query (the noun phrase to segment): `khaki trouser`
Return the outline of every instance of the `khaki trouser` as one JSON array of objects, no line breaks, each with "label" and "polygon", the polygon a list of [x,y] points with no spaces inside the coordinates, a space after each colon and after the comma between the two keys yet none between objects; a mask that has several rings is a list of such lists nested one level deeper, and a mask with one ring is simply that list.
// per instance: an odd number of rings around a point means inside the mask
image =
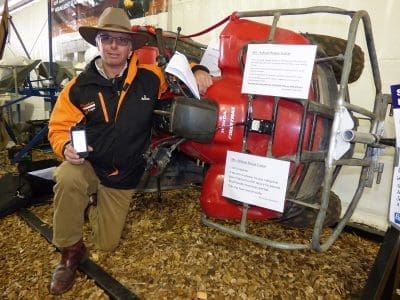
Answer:
[{"label": "khaki trouser", "polygon": [[116,189],[103,186],[96,175],[90,163],[86,161],[81,165],[73,165],[68,162],[63,162],[56,170],[54,176],[56,183],[54,187],[54,204],[53,227],[53,243],[59,247],[67,247],[74,244],[82,238],[83,234],[84,216],[84,212],[89,203],[89,196],[96,193],[97,195],[97,205],[90,207],[88,216],[92,231],[91,234],[92,240],[99,249],[106,250],[112,250],[118,245],[122,232],[133,194],[133,189],[127,190]]}]

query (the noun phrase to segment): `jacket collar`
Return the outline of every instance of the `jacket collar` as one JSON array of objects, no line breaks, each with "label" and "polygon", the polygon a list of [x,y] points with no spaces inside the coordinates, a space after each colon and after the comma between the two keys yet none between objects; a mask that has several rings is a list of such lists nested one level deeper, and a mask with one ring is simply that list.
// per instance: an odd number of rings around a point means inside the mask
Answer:
[{"label": "jacket collar", "polygon": [[[103,65],[103,62],[101,57],[99,56],[94,59],[94,61],[96,68],[100,75],[101,75],[106,79],[111,79],[113,78],[109,78],[105,72]],[[128,64],[126,61],[125,64],[123,68],[117,77],[119,77],[123,76],[124,73],[128,65]]]}]

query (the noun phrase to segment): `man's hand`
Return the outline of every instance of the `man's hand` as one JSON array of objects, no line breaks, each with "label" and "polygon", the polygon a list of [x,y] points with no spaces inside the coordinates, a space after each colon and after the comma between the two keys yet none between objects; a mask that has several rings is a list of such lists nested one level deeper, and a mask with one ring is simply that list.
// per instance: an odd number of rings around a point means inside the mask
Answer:
[{"label": "man's hand", "polygon": [[194,74],[198,86],[199,92],[202,96],[203,95],[205,94],[209,86],[210,87],[212,84],[212,78],[209,73],[203,70],[197,70]]},{"label": "man's hand", "polygon": [[[71,143],[69,143],[65,146],[64,150],[63,155],[66,161],[70,162],[72,164],[76,165],[83,164],[85,159],[80,157],[77,153],[75,149],[72,147]],[[89,152],[93,151],[93,148],[90,146],[88,146],[88,150]]]}]

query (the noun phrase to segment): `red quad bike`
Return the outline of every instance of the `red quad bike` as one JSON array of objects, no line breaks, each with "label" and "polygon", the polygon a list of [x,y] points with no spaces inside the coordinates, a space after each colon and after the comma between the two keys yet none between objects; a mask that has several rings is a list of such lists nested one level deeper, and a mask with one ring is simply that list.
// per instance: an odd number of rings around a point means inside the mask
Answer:
[{"label": "red quad bike", "polygon": [[[218,62],[221,73],[201,100],[194,99],[175,81],[169,77],[172,91],[162,97],[155,112],[154,137],[152,147],[147,156],[151,166],[157,165],[147,173],[154,175],[154,169],[167,171],[169,162],[177,164],[174,158],[183,156],[191,158],[183,162],[186,174],[191,170],[195,181],[201,178],[202,186],[200,198],[203,223],[224,232],[264,245],[285,249],[311,249],[324,252],[332,245],[350,218],[362,194],[364,188],[372,185],[374,174],[379,168],[378,156],[385,142],[382,138],[384,120],[390,96],[382,94],[379,72],[369,16],[365,11],[348,11],[331,7],[309,7],[311,8],[242,12],[235,12],[228,18],[228,22],[220,35],[220,54]],[[252,43],[266,43],[303,45],[318,44],[317,52],[308,99],[300,99],[242,94],[241,90],[247,46]],[[227,150],[289,161],[290,165],[284,212],[280,213],[272,210],[239,202],[222,196],[222,190]],[[351,18],[347,40],[322,35],[300,34],[277,26],[280,17],[288,15],[318,14],[336,14]],[[376,92],[375,103],[372,111],[350,103],[348,85],[360,76],[364,64],[363,51],[355,43],[357,28],[361,21],[363,25]],[[141,62],[158,62],[162,65],[167,62],[167,58],[176,49],[193,59],[199,58],[204,50],[195,43],[178,36],[174,39],[158,30],[151,34],[155,45],[145,47],[137,52]],[[311,242],[307,244],[277,241],[247,232],[247,220],[275,220],[289,226],[304,227],[313,227]],[[342,217],[340,200],[331,190],[334,181],[343,165],[360,167],[359,183],[352,200]],[[365,152],[362,158],[356,157],[353,150],[357,142],[364,145]],[[320,239],[323,226],[334,226],[331,235],[323,241]],[[359,117],[368,120],[369,128],[361,132],[357,130]],[[272,25],[264,24],[249,18],[273,16]],[[224,220],[241,220],[237,229],[225,224]],[[204,175],[200,172],[192,160],[202,161]]]}]

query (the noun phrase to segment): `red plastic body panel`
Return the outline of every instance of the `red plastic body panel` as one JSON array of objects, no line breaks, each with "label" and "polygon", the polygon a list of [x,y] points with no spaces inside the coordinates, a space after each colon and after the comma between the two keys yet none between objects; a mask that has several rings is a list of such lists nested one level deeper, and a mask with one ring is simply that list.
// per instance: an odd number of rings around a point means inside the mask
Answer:
[{"label": "red plastic body panel", "polygon": [[[265,41],[269,34],[271,26],[247,20],[234,19],[225,27],[220,36],[220,47],[221,51],[219,62],[222,74],[207,91],[206,98],[216,100],[219,108],[217,130],[211,144],[204,144],[187,142],[179,148],[192,157],[197,158],[211,165],[206,174],[203,184],[200,199],[203,212],[210,217],[221,219],[240,219],[242,214],[242,205],[222,196],[223,176],[227,150],[242,152],[244,132],[244,123],[247,113],[247,96],[241,93],[242,79],[242,73],[240,59],[242,48],[252,41]],[[275,122],[273,141],[271,147],[271,152],[274,157],[279,157],[295,155],[298,149],[303,111],[303,106],[292,101],[284,100],[279,104]],[[256,96],[253,102],[253,118],[268,120],[273,120],[274,97],[266,96]],[[249,133],[247,140],[247,150],[250,154],[266,156],[271,136],[257,133]],[[307,40],[299,34],[286,30],[277,28],[275,38],[276,43],[289,44],[308,44]],[[248,219],[263,219],[279,217],[280,213],[259,207],[251,206],[248,212]],[[323,134],[321,120],[318,121],[314,136],[312,149],[318,149],[321,138]],[[289,177],[291,181],[289,185],[295,183],[303,170],[303,166],[296,167],[291,164]],[[310,132],[311,117],[307,118],[305,133],[302,148],[305,149],[310,140]],[[310,89],[310,100],[314,93]]]},{"label": "red plastic body panel", "polygon": [[[232,19],[223,30],[220,35],[220,51],[219,66],[223,73],[223,76],[235,75],[241,77],[242,75],[239,56],[244,46],[252,42],[266,42],[269,36],[271,26],[249,20],[232,17]],[[308,40],[301,35],[281,28],[277,28],[274,37],[274,42],[280,44],[309,44]]]},{"label": "red plastic body panel", "polygon": [[[218,118],[216,131],[212,142],[206,144],[188,141],[179,146],[180,150],[192,157],[205,162],[209,165],[202,186],[200,201],[203,212],[210,217],[221,219],[240,219],[242,215],[242,205],[239,203],[222,196],[222,192],[226,155],[228,150],[241,152],[244,138],[244,123],[246,119],[248,102],[247,95],[241,94],[242,78],[242,64],[241,60],[245,60],[245,46],[251,42],[265,42],[268,38],[271,26],[249,20],[232,17],[230,21],[220,35],[220,51],[219,66],[222,72],[221,77],[214,80],[214,84],[209,88],[205,97],[218,103]],[[303,105],[283,98],[279,103],[276,115],[274,117],[274,98],[269,96],[256,96],[253,101],[253,118],[274,121],[273,135],[254,133],[248,133],[246,149],[249,154],[265,156],[269,150],[274,157],[292,156],[297,153],[300,141],[301,123],[304,111]],[[288,44],[308,44],[307,40],[301,35],[288,30],[277,28],[274,39],[275,43]],[[257,220],[279,217],[280,213],[256,206],[250,206],[247,218]],[[316,127],[313,133],[311,149],[319,150],[322,138],[330,133],[324,131],[322,124],[323,120],[318,118]],[[151,47],[145,47],[138,51],[139,61],[143,63],[155,62],[159,51]],[[289,187],[294,185],[304,170],[303,165],[295,166],[292,162],[289,173]],[[305,132],[301,148],[305,149],[309,147],[310,139],[311,116],[306,118]],[[313,92],[311,88],[309,98],[313,100]],[[271,149],[267,149],[270,144]]]},{"label": "red plastic body panel", "polygon": [[[225,164],[213,164],[208,170],[204,179],[201,192],[200,199],[202,210],[207,216],[218,219],[240,219],[242,215],[242,210],[243,206],[240,204],[222,196],[222,190]],[[251,220],[263,220],[277,217],[279,214],[273,211],[259,207],[251,206],[247,212],[247,218]]]}]

